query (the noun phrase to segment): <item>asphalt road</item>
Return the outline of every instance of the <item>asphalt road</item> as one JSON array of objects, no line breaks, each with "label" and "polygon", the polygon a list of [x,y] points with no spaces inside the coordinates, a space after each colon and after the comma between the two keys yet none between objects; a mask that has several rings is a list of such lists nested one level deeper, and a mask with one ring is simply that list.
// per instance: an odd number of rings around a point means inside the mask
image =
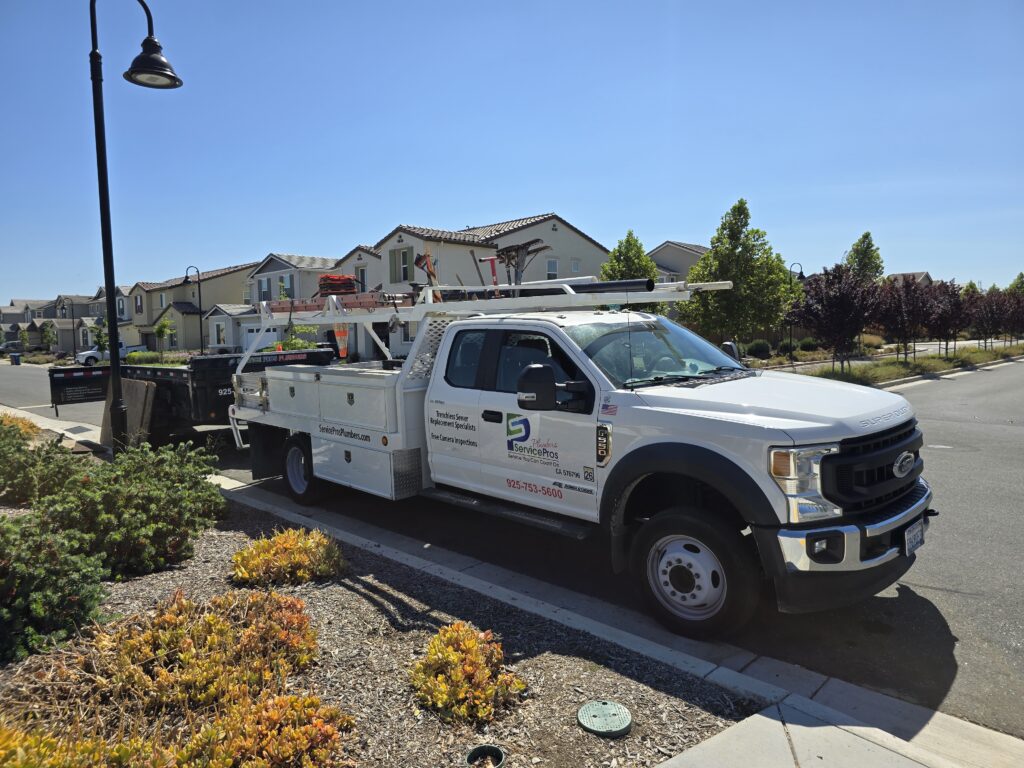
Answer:
[{"label": "asphalt road", "polygon": [[[56,418],[54,410],[50,405],[49,380],[46,366],[23,364],[19,366],[11,366],[7,357],[0,360],[0,404],[25,409],[50,418]],[[103,402],[94,402],[63,406],[59,408],[60,419],[99,426],[102,420]]]},{"label": "asphalt road", "polygon": [[[821,614],[779,615],[766,595],[757,618],[743,634],[730,639],[735,645],[1024,737],[1024,594],[1019,553],[1024,552],[1021,487],[1024,476],[1024,362],[911,385],[899,390],[913,405],[925,436],[925,473],[935,492],[934,507],[939,510],[915,565],[898,585],[858,605]],[[624,606],[637,602],[632,587],[608,574],[602,552],[596,543],[575,541],[421,499],[393,503],[339,488],[326,503],[327,507],[419,539]],[[0,366],[0,403],[17,406],[45,403],[45,372]],[[247,456],[227,447],[222,454],[223,473],[248,482]],[[63,418],[98,424],[101,405],[97,403],[60,410]],[[282,490],[280,481],[270,480],[268,486]]]}]

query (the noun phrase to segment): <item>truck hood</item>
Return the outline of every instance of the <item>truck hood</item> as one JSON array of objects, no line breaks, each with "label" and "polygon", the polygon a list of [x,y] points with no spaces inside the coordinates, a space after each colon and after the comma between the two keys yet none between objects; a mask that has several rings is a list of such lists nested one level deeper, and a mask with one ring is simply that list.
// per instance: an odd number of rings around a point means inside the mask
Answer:
[{"label": "truck hood", "polygon": [[641,389],[635,393],[646,406],[662,412],[742,423],[769,429],[783,430],[797,443],[835,441],[881,430],[913,417],[913,409],[902,396],[882,390],[804,375],[776,372],[764,372],[754,376],[695,387],[660,386]]}]

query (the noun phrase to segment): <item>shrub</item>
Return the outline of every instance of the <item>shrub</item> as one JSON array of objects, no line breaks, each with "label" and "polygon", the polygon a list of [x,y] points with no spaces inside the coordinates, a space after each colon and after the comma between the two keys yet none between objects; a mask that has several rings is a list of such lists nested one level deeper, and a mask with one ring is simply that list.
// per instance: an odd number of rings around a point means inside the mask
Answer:
[{"label": "shrub", "polygon": [[96,464],[69,483],[58,493],[41,500],[38,505],[46,520],[56,529],[76,529],[90,536],[90,552],[101,555],[104,567],[110,575],[145,574],[186,559],[192,555],[192,539],[211,523],[225,505],[219,489],[205,478],[214,471],[215,457],[203,448],[193,449],[190,443],[153,450],[147,445],[123,450],[113,462]]},{"label": "shrub", "polygon": [[343,745],[342,736],[354,728],[354,720],[335,707],[324,706],[316,696],[280,695],[265,695],[253,702],[242,702],[232,707],[193,737],[179,755],[179,766],[257,766],[261,768],[290,768],[294,766],[354,766],[355,762],[339,759]]},{"label": "shrub", "polygon": [[268,586],[274,584],[296,584],[333,577],[346,566],[336,543],[318,530],[310,531],[299,527],[277,532],[272,538],[260,538],[232,556],[234,582],[244,585]]},{"label": "shrub", "polygon": [[170,768],[176,765],[173,752],[136,738],[109,744],[101,739],[91,738],[69,740],[59,739],[41,730],[24,731],[0,725],[0,764],[6,768],[129,768]]},{"label": "shrub", "polygon": [[0,497],[13,504],[34,503],[42,497],[62,490],[77,479],[87,465],[87,459],[72,454],[70,450],[60,445],[62,439],[56,438],[30,447],[28,439],[20,427],[0,425]]},{"label": "shrub", "polygon": [[766,340],[760,338],[749,343],[746,347],[746,354],[762,359],[768,359],[771,355],[771,344]]},{"label": "shrub", "polygon": [[21,658],[42,648],[46,643],[66,639],[79,626],[93,616],[102,596],[100,583],[101,571],[98,559],[81,554],[85,543],[76,531],[58,532],[47,530],[35,513],[13,517],[0,517],[0,628],[0,662]]},{"label": "shrub", "polygon": [[778,355],[788,355],[796,350],[797,346],[796,342],[791,343],[787,340],[779,343],[777,350]]},{"label": "shrub", "polygon": [[136,351],[128,353],[126,357],[126,363],[135,365],[142,364],[148,364],[157,363],[160,359],[160,352]]},{"label": "shrub", "polygon": [[494,640],[491,630],[481,632],[471,625],[463,622],[457,622],[441,628],[428,645],[426,657],[413,665],[410,676],[417,699],[426,706],[437,711],[443,720],[489,722],[497,710],[512,705],[526,688],[526,683],[512,672],[503,670],[503,651],[500,643]]},{"label": "shrub", "polygon": [[22,356],[22,362],[29,364],[48,365],[54,363],[57,359],[55,355],[51,354],[32,354],[27,356]]},{"label": "shrub", "polygon": [[213,598],[206,604],[191,602],[180,591],[158,606],[156,615],[149,622],[128,622],[110,631],[98,632],[92,643],[95,651],[81,671],[104,681],[105,694],[114,696],[122,706],[150,711],[171,708],[182,710],[194,707],[241,700],[259,694],[265,687],[280,684],[291,672],[308,667],[316,653],[316,637],[300,599],[269,592],[233,591]]},{"label": "shrub", "polygon": [[865,348],[879,349],[885,344],[884,340],[881,336],[873,334],[863,334],[861,338],[862,344]]},{"label": "shrub", "polygon": [[814,351],[820,349],[820,343],[815,339],[811,337],[805,337],[799,341],[799,348],[803,351]]},{"label": "shrub", "polygon": [[24,417],[18,416],[12,413],[0,413],[0,425],[17,428],[25,438],[30,440],[39,435],[41,429],[33,422]]}]

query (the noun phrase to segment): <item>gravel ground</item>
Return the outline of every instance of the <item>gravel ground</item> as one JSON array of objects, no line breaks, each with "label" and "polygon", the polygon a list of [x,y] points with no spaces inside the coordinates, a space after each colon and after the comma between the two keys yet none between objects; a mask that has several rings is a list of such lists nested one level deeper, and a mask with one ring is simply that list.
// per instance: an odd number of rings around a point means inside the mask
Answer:
[{"label": "gravel ground", "polygon": [[[531,766],[573,767],[652,766],[712,736],[758,709],[756,704],[635,653],[489,599],[362,550],[347,549],[348,572],[334,582],[281,590],[303,598],[319,635],[320,660],[296,680],[356,717],[360,745],[355,755],[362,766],[465,766],[465,754],[475,744],[494,743],[506,750],[508,768]],[[437,628],[459,618],[493,630],[503,642],[507,663],[530,684],[527,699],[484,729],[447,725],[414,704],[406,673]],[[237,510],[197,542],[195,558],[179,568],[109,586],[103,611],[113,616],[149,611],[155,602],[182,587],[190,598],[206,598],[228,589],[230,555],[255,536],[273,531],[276,521],[260,512]],[[587,700],[612,698],[628,706],[634,717],[634,730],[621,740],[604,740],[581,730],[574,719],[577,708]]]}]

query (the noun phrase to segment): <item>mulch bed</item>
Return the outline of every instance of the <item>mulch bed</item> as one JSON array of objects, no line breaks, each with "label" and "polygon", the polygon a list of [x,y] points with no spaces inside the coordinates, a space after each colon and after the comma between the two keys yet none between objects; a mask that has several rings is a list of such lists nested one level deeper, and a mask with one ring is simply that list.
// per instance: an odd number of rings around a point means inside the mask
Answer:
[{"label": "mulch bed", "polygon": [[[361,766],[464,766],[466,752],[479,743],[495,743],[506,751],[508,768],[547,766],[551,768],[653,766],[712,736],[757,710],[757,705],[720,688],[615,645],[511,607],[362,550],[343,549],[351,568],[335,581],[279,590],[303,598],[319,637],[320,660],[296,678],[296,686],[309,689],[356,718],[358,745],[354,752]],[[408,669],[440,626],[461,619],[495,631],[503,643],[507,662],[529,685],[527,699],[483,728],[446,724],[416,705],[408,681]],[[254,538],[284,524],[260,512],[235,509],[218,526],[198,539],[194,558],[180,568],[110,585],[102,610],[111,617],[145,612],[180,588],[192,599],[207,598],[229,589],[230,556]],[[611,698],[629,707],[634,719],[633,731],[624,738],[609,741],[584,732],[576,723],[576,709],[587,700]],[[0,700],[17,669],[0,670]]]}]

